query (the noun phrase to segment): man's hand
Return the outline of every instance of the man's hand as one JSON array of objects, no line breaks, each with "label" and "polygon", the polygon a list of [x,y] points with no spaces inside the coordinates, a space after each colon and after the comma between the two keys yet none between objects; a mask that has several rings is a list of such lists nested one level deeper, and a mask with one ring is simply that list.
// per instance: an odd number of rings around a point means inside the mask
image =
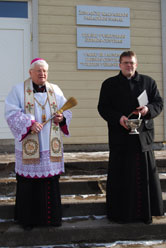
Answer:
[{"label": "man's hand", "polygon": [[62,122],[64,117],[63,118],[63,114],[56,114],[56,116],[54,118],[54,123],[58,123]]},{"label": "man's hand", "polygon": [[139,115],[137,114],[141,113],[142,116],[144,116],[148,113],[148,109],[149,110],[147,106],[140,106],[142,107],[138,107],[134,112],[133,110],[133,114]]},{"label": "man's hand", "polygon": [[124,127],[125,129],[129,130],[129,129],[126,125],[125,121],[129,119],[125,116],[122,116],[120,119],[120,125]]},{"label": "man's hand", "polygon": [[32,126],[31,127],[31,131],[32,131],[36,133],[38,133],[42,130],[43,126],[42,124],[38,122],[34,122]]}]

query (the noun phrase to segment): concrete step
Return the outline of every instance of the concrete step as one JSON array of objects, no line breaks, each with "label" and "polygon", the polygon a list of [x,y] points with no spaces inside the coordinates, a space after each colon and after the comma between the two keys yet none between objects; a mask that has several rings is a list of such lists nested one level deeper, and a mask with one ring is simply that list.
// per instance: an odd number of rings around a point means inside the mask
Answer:
[{"label": "concrete step", "polygon": [[[106,174],[107,172],[108,162],[109,156],[109,152],[105,152],[101,151],[103,152],[86,152],[64,153],[65,169],[65,175],[91,175]],[[4,177],[15,176],[14,170],[15,160],[15,155],[13,154],[9,154],[5,153],[7,154],[0,154],[0,173],[1,177]],[[159,172],[163,173],[166,172],[166,150],[163,150],[159,151],[154,151],[155,154],[157,167]]]},{"label": "concrete step", "polygon": [[[71,244],[79,244],[81,248],[84,244],[93,243],[97,244],[102,243],[114,242],[118,240],[165,240],[166,226],[166,217],[154,217],[152,225],[146,225],[142,223],[123,224],[111,223],[106,219],[105,190],[105,186],[108,161],[108,152],[103,152],[101,153],[71,153],[65,154],[65,159],[66,173],[61,178],[60,182],[62,197],[63,223],[61,227],[36,227],[30,231],[26,231],[20,226],[13,222],[15,197],[15,189],[14,156],[13,154],[0,156],[0,195],[2,196],[0,199],[0,247],[15,247],[26,246],[30,247],[37,246],[52,246],[65,243],[67,248]],[[166,172],[165,157],[166,159],[166,151],[161,154],[158,152],[156,155],[156,160],[158,168],[160,172]],[[166,177],[164,173],[160,173],[160,180],[163,191],[163,196],[165,209],[166,213],[166,195],[164,192],[166,192]],[[97,245],[92,245],[91,247],[100,247]]]},{"label": "concrete step", "polygon": [[[100,198],[92,201],[92,199],[87,200],[85,201],[81,199],[79,200],[75,200],[75,201],[69,198],[62,199],[62,214],[63,218],[67,218],[72,217],[70,218],[76,217],[91,216],[95,215],[97,216],[106,215],[106,210],[105,197],[103,196],[104,197],[101,196]],[[14,215],[14,200],[7,203],[5,202],[0,204],[0,222],[8,222],[9,220],[13,221]]]},{"label": "concrete step", "polygon": [[[105,193],[106,187],[106,179],[107,179],[106,175],[85,176],[81,175],[79,176],[61,176],[60,181],[60,186],[61,194],[64,195],[73,195],[100,194]],[[0,178],[0,196],[6,196],[8,197],[15,196],[16,190],[16,180],[14,177],[10,178]],[[166,192],[166,173],[159,173],[159,175],[161,186],[163,192]]]},{"label": "concrete step", "polygon": [[[95,177],[91,176],[85,176],[87,177],[81,176],[74,177],[70,176],[61,176],[60,181],[60,187],[61,193],[62,195],[89,194],[99,194],[105,191],[106,183],[106,175],[96,175]],[[0,196],[14,196],[16,192],[16,179],[13,177],[7,178],[3,177],[5,178],[0,178]]]},{"label": "concrete step", "polygon": [[[91,216],[94,215],[98,216],[102,215],[106,215],[106,202],[105,195],[101,194],[102,195],[91,195],[87,196],[81,195],[74,198],[69,196],[67,197],[63,197],[62,195],[62,216],[65,217],[87,216]],[[5,222],[9,220],[13,220],[14,216],[14,210],[15,198],[9,198],[1,201],[0,208],[0,222]],[[166,197],[165,192],[163,197],[164,199],[163,204],[164,202],[164,212],[166,212]]]},{"label": "concrete step", "polygon": [[[61,177],[60,184],[61,190],[61,194],[63,213],[63,217],[81,216],[92,215],[106,215],[106,208],[105,204],[106,200],[105,198],[106,176],[102,175],[103,176],[85,176]],[[0,186],[1,192],[0,202],[0,217],[1,221],[7,219],[11,219],[13,218],[15,199],[15,191],[13,191],[13,183],[16,183],[14,178],[11,178],[4,181],[4,179],[0,179]],[[160,179],[163,193],[162,194],[164,202],[164,211],[166,212],[166,192],[165,188],[166,180],[166,174],[160,174]],[[6,181],[11,180],[11,186],[9,186],[10,191],[6,189],[9,187],[6,185]],[[3,187],[1,187],[2,182]]]},{"label": "concrete step", "polygon": [[36,227],[30,231],[26,231],[21,227],[13,222],[0,223],[0,243],[1,247],[14,247],[27,246],[31,247],[36,246],[48,246],[62,244],[79,244],[82,248],[81,244],[90,243],[107,243],[114,242],[118,240],[128,240],[132,241],[143,240],[165,240],[166,226],[166,217],[153,218],[153,224],[147,225],[142,223],[122,224],[112,223],[108,221],[105,217],[99,217],[91,216],[86,218],[64,219],[61,227]]},{"label": "concrete step", "polygon": [[[64,217],[71,216],[78,216],[91,215],[95,214],[97,215],[101,215],[106,213],[105,208],[105,190],[106,176],[102,175],[103,176],[77,176],[69,177],[65,176],[60,178],[61,197],[62,201],[63,215]],[[7,219],[12,219],[13,217],[15,200],[16,182],[15,178],[1,178],[0,181],[0,217],[1,221]]]}]

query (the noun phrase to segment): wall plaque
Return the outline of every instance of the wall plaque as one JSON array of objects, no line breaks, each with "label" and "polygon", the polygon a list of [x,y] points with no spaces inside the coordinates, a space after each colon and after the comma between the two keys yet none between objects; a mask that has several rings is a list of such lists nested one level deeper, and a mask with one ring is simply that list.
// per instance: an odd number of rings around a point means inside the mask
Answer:
[{"label": "wall plaque", "polygon": [[129,27],[130,25],[130,9],[128,8],[115,7],[103,6],[86,6],[78,5],[76,8],[77,24],[82,25],[95,25],[110,26],[114,26]]},{"label": "wall plaque", "polygon": [[87,50],[83,50],[81,49],[77,51],[77,67],[78,69],[89,70],[95,69],[96,70],[119,70],[119,57],[123,50],[116,50],[112,51],[107,49],[95,50],[96,49]]},{"label": "wall plaque", "polygon": [[130,30],[126,28],[120,29],[105,28],[77,27],[77,47],[91,47],[110,48],[130,48]]}]

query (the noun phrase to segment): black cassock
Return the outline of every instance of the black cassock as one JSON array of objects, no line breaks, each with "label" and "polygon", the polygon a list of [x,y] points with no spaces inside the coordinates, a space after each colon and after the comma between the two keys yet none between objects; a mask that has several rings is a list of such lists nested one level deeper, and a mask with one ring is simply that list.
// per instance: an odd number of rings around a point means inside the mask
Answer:
[{"label": "black cassock", "polygon": [[[107,215],[110,220],[121,222],[130,222],[141,221],[146,223],[150,223],[152,219],[152,216],[158,216],[163,215],[163,205],[161,188],[156,166],[153,149],[154,129],[153,119],[162,112],[163,102],[156,85],[155,81],[150,77],[136,73],[134,77],[129,80],[123,76],[121,72],[116,76],[108,79],[103,82],[101,89],[98,107],[98,110],[101,116],[106,120],[108,125],[110,154],[107,182],[106,194],[107,210]],[[139,135],[130,135],[128,130],[127,130],[120,125],[119,121],[122,115],[128,116],[129,114],[139,106],[138,103],[137,98],[145,89],[148,96],[148,102],[147,106],[149,110],[148,114],[144,117],[142,117],[142,123],[139,129]],[[138,118],[138,116],[132,116],[132,118]]]}]

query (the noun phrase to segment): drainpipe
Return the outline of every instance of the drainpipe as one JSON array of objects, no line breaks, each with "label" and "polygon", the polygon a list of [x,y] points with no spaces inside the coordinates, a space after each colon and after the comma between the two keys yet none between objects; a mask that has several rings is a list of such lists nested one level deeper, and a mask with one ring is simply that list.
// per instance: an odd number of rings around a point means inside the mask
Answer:
[{"label": "drainpipe", "polygon": [[32,58],[38,57],[39,50],[38,45],[39,47],[38,40],[38,0],[32,0]]}]

